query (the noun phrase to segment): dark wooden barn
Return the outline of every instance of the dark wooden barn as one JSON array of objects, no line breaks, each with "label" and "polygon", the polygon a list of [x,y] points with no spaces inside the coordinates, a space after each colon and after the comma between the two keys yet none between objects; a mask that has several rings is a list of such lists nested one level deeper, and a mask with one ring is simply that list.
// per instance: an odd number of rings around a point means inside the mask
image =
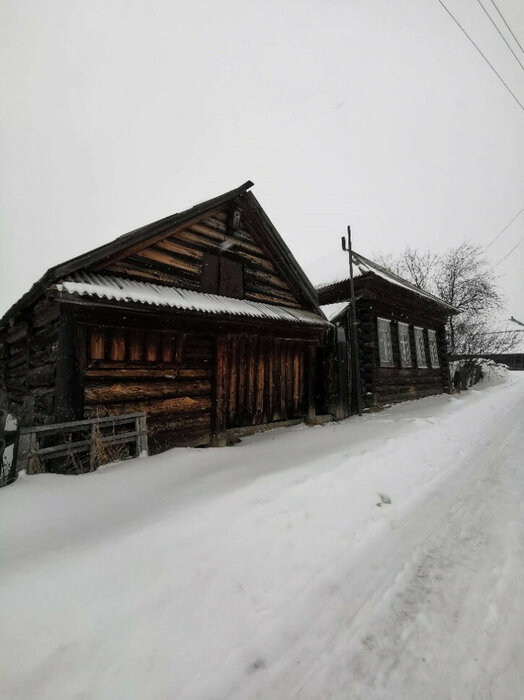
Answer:
[{"label": "dark wooden barn", "polygon": [[[458,310],[353,251],[354,282],[361,381],[362,405],[368,409],[376,409],[391,403],[447,392],[451,389],[445,327],[447,317]],[[334,326],[324,361],[326,382],[323,397],[324,409],[340,419],[354,412],[356,405],[355,361],[352,357],[350,337],[350,290],[348,265],[347,272],[330,277],[329,269],[325,272],[326,281],[316,287],[322,310]]]},{"label": "dark wooden barn", "polygon": [[315,354],[329,325],[319,308],[315,291],[249,188],[250,181],[235,190],[120,237],[114,241],[50,269],[5,315],[0,323],[0,388],[5,387],[11,411],[19,415],[25,401],[34,402],[34,423],[43,424],[102,415],[147,411],[150,448],[156,452],[172,446],[224,445],[232,434],[267,424],[279,425],[315,415],[313,382]]}]

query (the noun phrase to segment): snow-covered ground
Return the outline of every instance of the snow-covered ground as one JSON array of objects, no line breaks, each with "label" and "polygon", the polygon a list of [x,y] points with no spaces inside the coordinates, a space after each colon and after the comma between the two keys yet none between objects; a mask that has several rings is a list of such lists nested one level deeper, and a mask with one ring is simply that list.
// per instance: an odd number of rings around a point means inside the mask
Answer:
[{"label": "snow-covered ground", "polygon": [[77,698],[306,699],[518,699],[524,694],[524,459],[524,376],[514,372],[505,383],[487,383],[458,397],[443,396],[400,405],[376,414],[322,427],[280,430],[249,438],[231,449],[177,449],[154,457],[106,467],[93,474],[74,477],[43,475],[24,477],[0,491],[1,595],[0,697],[18,700]]}]

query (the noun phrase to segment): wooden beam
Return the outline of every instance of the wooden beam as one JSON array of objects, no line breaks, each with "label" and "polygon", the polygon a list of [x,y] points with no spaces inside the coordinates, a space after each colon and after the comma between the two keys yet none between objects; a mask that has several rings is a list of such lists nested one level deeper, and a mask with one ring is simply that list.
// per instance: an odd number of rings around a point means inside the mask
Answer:
[{"label": "wooden beam", "polygon": [[55,381],[55,418],[59,421],[66,421],[81,418],[78,405],[79,391],[77,386],[78,380],[78,374],[76,370],[75,345],[73,318],[71,311],[62,309],[60,313],[58,335],[58,348]]},{"label": "wooden beam", "polygon": [[226,443],[225,428],[226,430],[226,418],[225,414],[226,408],[226,383],[227,361],[227,336],[222,334],[217,337],[216,348],[215,373],[215,396],[213,416],[213,429],[212,442],[213,446],[224,446]]}]

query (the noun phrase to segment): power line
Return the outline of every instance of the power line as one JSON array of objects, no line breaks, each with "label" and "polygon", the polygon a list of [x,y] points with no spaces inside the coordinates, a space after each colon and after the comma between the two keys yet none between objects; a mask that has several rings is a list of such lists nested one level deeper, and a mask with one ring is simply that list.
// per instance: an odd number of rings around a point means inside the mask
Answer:
[{"label": "power line", "polygon": [[495,8],[505,25],[508,29],[511,34],[521,50],[524,54],[524,50],[520,43],[503,16],[499,9],[494,1],[495,0],[491,0],[491,2]]},{"label": "power line", "polygon": [[461,30],[477,50],[501,82],[517,103],[524,113],[524,106],[518,99],[501,76],[490,62],[482,51],[454,16],[442,1],[443,0],[438,0],[438,1],[448,14]]},{"label": "power line", "polygon": [[524,238],[521,238],[519,242],[500,260],[494,265],[492,269],[495,269],[498,265],[509,257],[520,245],[523,242]]},{"label": "power line", "polygon": [[524,70],[524,66],[521,62],[516,54],[508,42],[491,16],[487,11],[485,7],[480,0],[477,0],[477,2],[480,6],[495,28],[498,33],[501,37],[522,69]]},{"label": "power line", "polygon": [[486,245],[486,249],[490,247],[494,242],[500,238],[500,237],[511,225],[524,211],[524,207],[513,217],[491,242]]}]

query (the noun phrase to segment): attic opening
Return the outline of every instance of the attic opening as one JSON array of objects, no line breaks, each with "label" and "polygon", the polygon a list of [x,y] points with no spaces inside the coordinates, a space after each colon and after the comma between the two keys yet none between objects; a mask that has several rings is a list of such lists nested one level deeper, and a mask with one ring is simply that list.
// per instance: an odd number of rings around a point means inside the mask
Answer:
[{"label": "attic opening", "polygon": [[201,291],[235,298],[243,298],[244,294],[244,290],[243,267],[241,263],[224,256],[211,253],[205,253],[203,258],[201,282]]}]

